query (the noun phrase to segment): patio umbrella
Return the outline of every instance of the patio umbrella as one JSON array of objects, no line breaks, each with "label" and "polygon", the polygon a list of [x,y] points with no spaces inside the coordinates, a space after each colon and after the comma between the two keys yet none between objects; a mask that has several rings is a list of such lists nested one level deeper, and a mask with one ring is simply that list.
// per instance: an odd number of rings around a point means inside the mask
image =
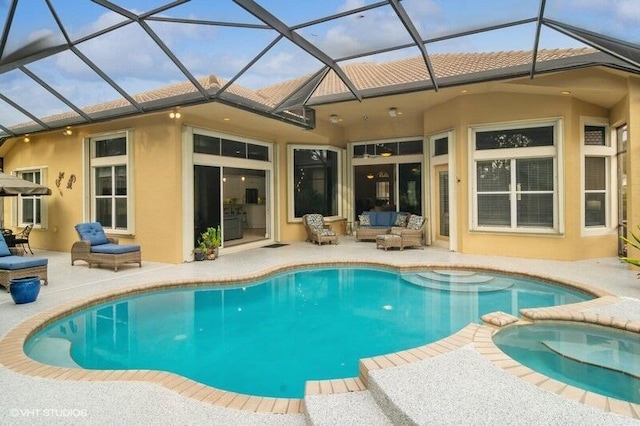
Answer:
[{"label": "patio umbrella", "polygon": [[[0,197],[24,195],[51,195],[52,191],[47,187],[10,175],[0,172]],[[0,198],[0,228],[4,228],[4,198]]]},{"label": "patio umbrella", "polygon": [[0,172],[0,197],[8,196],[27,195],[51,195],[52,191],[47,187],[11,175],[5,174]]}]

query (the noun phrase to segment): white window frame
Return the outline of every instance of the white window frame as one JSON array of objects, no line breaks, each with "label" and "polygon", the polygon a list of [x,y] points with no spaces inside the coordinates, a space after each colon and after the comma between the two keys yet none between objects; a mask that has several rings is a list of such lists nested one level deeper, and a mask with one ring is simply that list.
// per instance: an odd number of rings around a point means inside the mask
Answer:
[{"label": "white window frame", "polygon": [[[23,198],[20,194],[16,199],[17,204],[16,209],[16,218],[15,223],[17,227],[23,228],[29,225],[33,225],[33,228],[42,229],[47,229],[48,205],[45,196],[29,196],[29,199],[35,200],[36,199],[40,199],[40,216],[41,220],[40,223],[35,223],[25,222],[23,219]],[[40,172],[40,182],[35,183],[46,186],[48,174],[48,168],[42,166],[40,167],[35,167],[21,168],[16,170],[16,177],[23,178],[23,173],[29,173]]]},{"label": "white window frame", "polygon": [[[493,232],[523,234],[549,234],[556,235],[564,233],[564,224],[562,212],[564,211],[563,196],[563,190],[564,184],[563,177],[563,120],[559,118],[549,118],[545,119],[507,122],[484,125],[473,125],[468,128],[469,154],[468,172],[470,177],[469,194],[469,229],[478,232]],[[477,195],[477,162],[493,160],[516,160],[530,158],[552,158],[553,164],[554,189],[553,196],[553,224],[551,228],[516,227],[517,213],[516,204],[519,191],[515,185],[509,190],[512,216],[511,226],[478,226]],[[476,150],[476,133],[481,132],[542,127],[552,126],[554,130],[554,145],[537,147]],[[516,172],[514,167],[511,171],[513,177]]]},{"label": "white window frame", "polygon": [[[126,166],[127,196],[127,229],[115,228],[115,217],[113,218],[111,227],[103,226],[106,232],[110,234],[131,235],[135,234],[135,215],[134,204],[135,196],[134,191],[133,166],[133,150],[134,146],[132,129],[91,135],[85,138],[85,147],[87,159],[87,167],[85,171],[88,184],[85,188],[85,194],[89,207],[88,212],[85,211],[85,220],[92,221],[96,221],[96,213],[95,176],[96,168],[101,167]],[[95,143],[102,140],[118,138],[123,136],[126,140],[126,155],[103,157],[95,157]]]},{"label": "white window frame", "polygon": [[345,154],[345,150],[334,146],[326,145],[287,144],[287,179],[288,221],[293,223],[302,221],[302,217],[295,217],[295,202],[294,191],[295,187],[294,178],[294,151],[297,149],[312,150],[316,149],[330,151],[337,153],[337,187],[337,197],[336,201],[337,207],[337,215],[329,216],[325,217],[326,220],[338,220],[343,218],[343,196],[342,192],[343,172],[343,167]]},{"label": "white window frame", "polygon": [[[617,178],[616,155],[616,145],[615,138],[611,138],[611,128],[606,118],[592,117],[580,117],[580,202],[581,236],[590,236],[607,235],[617,232],[614,222],[617,217],[615,209],[617,205],[617,196],[612,189],[616,187]],[[605,224],[600,226],[586,226],[585,215],[586,217],[585,195],[587,191],[585,188],[585,159],[588,157],[597,157],[605,159],[605,175],[606,179],[605,188]],[[593,126],[604,127],[605,131],[605,146],[594,146],[585,144],[585,126]]]}]

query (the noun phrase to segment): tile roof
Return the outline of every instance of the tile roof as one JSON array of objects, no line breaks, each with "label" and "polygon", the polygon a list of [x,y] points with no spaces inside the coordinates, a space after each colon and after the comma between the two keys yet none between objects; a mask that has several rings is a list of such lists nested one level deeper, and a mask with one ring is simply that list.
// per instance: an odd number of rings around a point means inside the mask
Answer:
[{"label": "tile roof", "polygon": [[[342,69],[359,91],[431,80],[421,56],[380,63],[364,62],[343,64]],[[532,51],[505,51],[501,52],[436,54],[429,55],[437,78],[461,76],[531,64],[532,58]],[[220,95],[222,99],[232,97],[235,102],[245,100],[251,103],[262,105],[266,108],[272,108],[304,84],[312,75],[303,76],[256,90],[233,84]],[[142,104],[192,94],[196,98],[201,96],[196,88],[191,82],[187,81],[140,93],[132,96],[135,101]],[[327,96],[348,93],[349,89],[332,70],[325,77],[312,95],[311,99]],[[596,49],[586,48],[568,49],[538,50],[537,62],[542,62],[580,56],[595,53]],[[133,108],[125,98],[123,98],[81,108],[88,115],[102,113],[123,108]],[[212,96],[229,81],[213,75],[209,75],[198,79],[199,84]],[[49,123],[79,117],[75,112],[66,112],[44,118],[43,121]],[[32,126],[36,123],[31,122],[14,127],[14,129]]]}]

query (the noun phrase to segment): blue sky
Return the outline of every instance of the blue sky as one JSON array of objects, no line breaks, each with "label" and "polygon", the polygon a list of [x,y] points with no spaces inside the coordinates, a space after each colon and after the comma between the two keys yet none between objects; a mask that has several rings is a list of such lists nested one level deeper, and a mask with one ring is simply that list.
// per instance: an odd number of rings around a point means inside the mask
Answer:
[{"label": "blue sky", "polygon": [[[270,30],[151,22],[150,26],[175,53],[178,58],[196,77],[212,74],[230,79],[277,36]],[[130,24],[99,38],[78,44],[77,48],[112,77],[119,85],[132,94],[187,80],[184,76],[137,24]],[[537,15],[540,0],[402,0],[423,39],[512,20],[529,18]],[[396,18],[391,6],[301,29],[299,33],[334,58],[341,58],[373,49],[412,42],[407,32]],[[547,0],[545,15],[549,18],[640,44],[640,0]],[[73,54],[65,52],[26,66],[79,107],[86,106],[121,97],[112,88],[100,81],[96,74]],[[239,84],[255,89],[317,71],[323,65],[287,41],[283,41],[240,78]],[[523,26],[426,45],[430,53],[524,50],[532,50],[535,23]],[[54,44],[64,43],[63,38],[44,0],[20,0],[7,45],[7,53],[39,37],[46,37]],[[123,17],[87,0],[51,0],[65,28],[74,40],[123,21]],[[372,0],[257,0],[260,4],[288,25],[295,25],[376,2]],[[45,93],[18,70],[0,75],[0,91],[20,104],[25,103],[40,116],[69,110],[66,106]],[[164,12],[162,16],[253,24],[262,23],[229,0],[193,0],[185,4]],[[546,28],[541,35],[541,48],[582,47],[578,42]],[[155,9],[169,0],[112,0],[116,4],[137,13]],[[14,124],[29,120],[4,105],[0,110],[0,124]],[[389,60],[404,55],[419,55],[417,48],[363,59],[371,61]],[[0,0],[0,16],[6,19],[10,1]]]}]

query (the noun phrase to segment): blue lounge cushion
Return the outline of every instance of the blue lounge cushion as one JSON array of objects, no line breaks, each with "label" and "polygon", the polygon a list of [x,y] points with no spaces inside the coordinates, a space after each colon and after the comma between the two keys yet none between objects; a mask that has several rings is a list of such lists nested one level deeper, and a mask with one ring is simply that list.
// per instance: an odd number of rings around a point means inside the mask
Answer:
[{"label": "blue lounge cushion", "polygon": [[140,251],[140,245],[122,245],[110,243],[94,245],[91,246],[91,252],[95,253],[112,254],[119,254]]},{"label": "blue lounge cushion", "polygon": [[12,255],[10,251],[2,233],[0,233],[0,257],[8,256]]},{"label": "blue lounge cushion", "polygon": [[0,269],[9,270],[16,270],[33,267],[40,266],[45,266],[48,262],[47,258],[30,257],[22,256],[11,255],[7,256],[0,257]]},{"label": "blue lounge cushion", "polygon": [[79,235],[81,240],[86,240],[90,242],[91,246],[106,244],[109,242],[103,229],[101,224],[98,222],[90,222],[86,223],[81,223],[76,225],[75,228]]}]

